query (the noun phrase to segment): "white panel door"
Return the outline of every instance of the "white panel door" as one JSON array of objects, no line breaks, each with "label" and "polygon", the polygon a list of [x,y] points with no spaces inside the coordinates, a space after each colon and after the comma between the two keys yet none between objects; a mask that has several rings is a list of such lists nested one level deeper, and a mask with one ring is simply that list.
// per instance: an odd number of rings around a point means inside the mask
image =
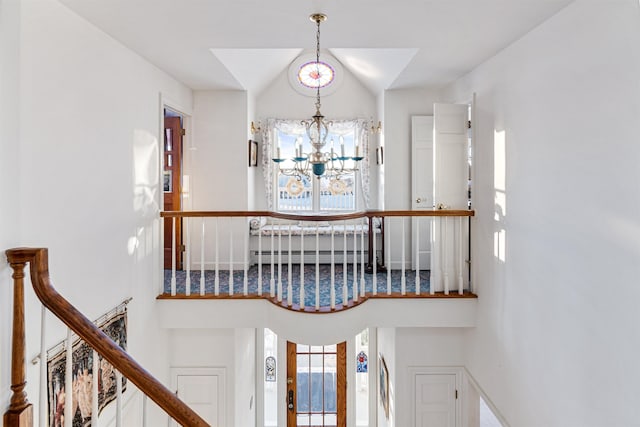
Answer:
[{"label": "white panel door", "polygon": [[[436,207],[441,204],[450,209],[468,209],[468,181],[469,175],[468,152],[468,124],[469,104],[434,104],[434,202]],[[464,252],[461,247],[464,241],[458,219],[452,219],[444,217],[433,218],[433,237],[430,284],[432,290],[436,292],[444,291],[447,295],[452,288],[462,289],[464,285],[463,266],[459,254]]]},{"label": "white panel door", "polygon": [[443,204],[453,209],[467,209],[468,189],[468,112],[469,106],[465,104],[434,104],[434,184],[435,205]]},{"label": "white panel door", "polygon": [[213,427],[220,427],[224,426],[225,404],[224,398],[225,394],[224,383],[225,385],[224,369],[220,368],[175,368],[171,371],[175,374],[173,379],[177,396],[193,409],[197,413],[208,423]]},{"label": "white panel door", "polygon": [[455,374],[419,374],[415,376],[415,427],[456,427],[456,378]]},{"label": "white panel door", "polygon": [[[433,192],[433,116],[412,116],[412,198],[412,210],[430,209],[434,206]],[[412,269],[430,270],[431,252],[430,232],[431,226],[431,218],[412,218]]]}]

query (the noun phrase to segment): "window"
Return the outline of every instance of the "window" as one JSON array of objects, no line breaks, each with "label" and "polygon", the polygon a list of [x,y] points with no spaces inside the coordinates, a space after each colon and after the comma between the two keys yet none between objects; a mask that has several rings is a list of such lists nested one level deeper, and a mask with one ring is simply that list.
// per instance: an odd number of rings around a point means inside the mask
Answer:
[{"label": "window", "polygon": [[[312,150],[308,135],[304,134],[291,134],[278,129],[276,138],[278,158],[285,159],[276,170],[277,189],[276,196],[276,210],[281,211],[301,210],[314,211],[352,211],[356,209],[356,199],[357,193],[356,176],[354,172],[333,176],[308,177],[303,175],[294,176],[284,171],[293,169],[295,164],[293,159],[298,151],[307,154]],[[324,151],[333,151],[337,157],[354,156],[356,142],[355,129],[344,135],[329,133]],[[355,165],[353,160],[345,160],[343,166],[348,169],[352,169]]]},{"label": "window", "polygon": [[[366,209],[368,202],[369,163],[368,158],[368,121],[359,119],[355,120],[333,121],[323,152],[334,152],[336,157],[353,157],[356,153],[364,159],[356,165],[352,159],[345,160],[343,164],[336,160],[333,166],[339,168],[352,169],[357,166],[359,171],[333,175],[328,173],[319,177],[292,173],[295,163],[293,159],[299,150],[306,155],[312,151],[311,145],[301,120],[289,120],[269,119],[263,136],[263,167],[269,208],[277,211],[344,212]],[[277,163],[271,159],[283,159]]]}]

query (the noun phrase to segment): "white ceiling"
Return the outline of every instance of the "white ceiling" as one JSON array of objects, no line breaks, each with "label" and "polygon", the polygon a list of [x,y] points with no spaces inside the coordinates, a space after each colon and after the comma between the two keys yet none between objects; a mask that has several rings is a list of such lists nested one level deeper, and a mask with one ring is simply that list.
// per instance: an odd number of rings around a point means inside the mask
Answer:
[{"label": "white ceiling", "polygon": [[169,74],[194,89],[243,89],[258,94],[304,50],[315,49],[315,24],[307,18],[311,13],[320,12],[328,14],[328,20],[321,25],[321,47],[328,50],[374,94],[389,89],[440,86],[460,77],[556,13],[573,0],[271,0],[60,0],[65,5]]}]

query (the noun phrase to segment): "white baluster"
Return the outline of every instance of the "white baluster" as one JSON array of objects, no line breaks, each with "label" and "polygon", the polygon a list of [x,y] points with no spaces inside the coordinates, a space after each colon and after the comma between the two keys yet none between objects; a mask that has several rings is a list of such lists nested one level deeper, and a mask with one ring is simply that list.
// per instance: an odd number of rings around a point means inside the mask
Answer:
[{"label": "white baluster", "polygon": [[47,357],[46,334],[46,316],[47,310],[43,304],[41,307],[41,325],[40,348],[39,363],[40,361],[40,368],[39,372],[40,376],[39,399],[39,422],[42,427],[48,425],[47,396]]},{"label": "white baluster", "polygon": [[366,225],[365,218],[362,218],[360,222],[361,222],[361,231],[360,235],[361,239],[361,265],[360,272],[361,278],[360,276],[361,295],[364,299],[365,293],[365,283],[366,285],[365,278],[365,247],[364,243],[365,229]]},{"label": "white baluster", "polygon": [[372,287],[373,295],[377,295],[377,237],[374,218],[372,217],[368,219],[373,223],[371,229],[373,234],[368,238],[373,239],[373,255],[372,260],[373,264],[372,269],[373,269],[372,278]]},{"label": "white baluster", "polygon": [[416,239],[415,254],[416,259],[415,264],[415,289],[416,295],[420,295],[420,246],[419,242],[420,230],[420,217],[416,217],[415,223],[416,225],[416,229],[414,233],[415,239]]},{"label": "white baluster", "polygon": [[448,217],[444,217],[443,223],[443,231],[441,234],[440,239],[442,248],[440,254],[442,257],[444,277],[444,290],[445,296],[449,294],[450,285],[449,281],[448,258],[449,258],[448,241]]},{"label": "white baluster", "polygon": [[277,298],[278,302],[282,302],[283,297],[282,272],[282,227],[278,227],[278,266],[277,289]]},{"label": "white baluster", "polygon": [[288,281],[287,287],[288,292],[287,297],[287,304],[290,308],[293,303],[293,283],[292,260],[292,243],[291,222],[288,225]]},{"label": "white baluster", "polygon": [[438,248],[438,242],[436,238],[437,223],[439,223],[439,217],[432,217],[430,223],[430,242],[431,246],[430,263],[430,283],[429,287],[431,296],[435,294],[435,290],[438,285],[438,276],[437,272],[438,266],[437,252]]},{"label": "white baluster", "polygon": [[357,249],[358,237],[356,223],[354,222],[352,223],[353,229],[353,288],[352,290],[354,303],[359,301],[358,280],[358,253]]},{"label": "white baluster", "polygon": [[234,292],[234,268],[233,264],[234,260],[233,253],[234,249],[233,240],[234,242],[233,235],[233,217],[230,217],[229,232],[229,270],[228,268],[229,276],[229,291],[228,289],[229,296],[233,296]]},{"label": "white baluster", "polygon": [[320,303],[320,271],[319,248],[319,229],[318,222],[316,222],[316,252],[315,275],[315,307],[316,311],[319,311]]},{"label": "white baluster", "polygon": [[143,394],[142,399],[142,427],[147,427],[147,414],[148,398],[146,394]]},{"label": "white baluster", "polygon": [[262,224],[262,217],[258,217],[258,222],[259,226],[258,227],[258,296],[262,296],[263,291],[262,286],[263,288],[262,267],[262,232],[260,224]]},{"label": "white baluster", "polygon": [[91,423],[91,427],[98,427],[99,418],[98,414],[99,408],[99,386],[98,376],[99,370],[99,355],[97,351],[93,350],[92,377],[92,400]]},{"label": "white baluster", "polygon": [[116,383],[116,427],[123,427],[123,413],[122,390],[122,374],[117,370],[115,371]]},{"label": "white baluster", "polygon": [[271,275],[270,282],[270,297],[273,298],[275,297],[275,262],[274,243],[275,235],[274,237],[275,229],[275,219],[272,219],[271,223],[270,250],[271,267],[270,270]]},{"label": "white baluster", "polygon": [[184,220],[186,231],[186,273],[185,271],[186,276],[185,287],[185,295],[189,296],[191,292],[191,284],[190,269],[191,265],[190,256],[191,252],[190,237],[190,218],[186,217],[185,216]]},{"label": "white baluster", "polygon": [[217,297],[219,294],[219,251],[219,226],[218,228],[219,222],[219,217],[216,217],[215,220],[215,274],[214,289],[214,293]]},{"label": "white baluster", "polygon": [[346,220],[343,223],[343,307],[347,308],[348,298],[348,276],[347,271],[348,267],[347,258],[347,225]]},{"label": "white baluster", "polygon": [[458,290],[460,296],[464,293],[463,268],[463,229],[462,227],[463,217],[458,217]]},{"label": "white baluster", "polygon": [[249,251],[248,245],[249,239],[249,227],[245,226],[243,235],[244,237],[244,281],[243,292],[244,296],[248,296],[248,267],[249,263],[248,259]]},{"label": "white baluster", "polygon": [[401,217],[401,237],[402,235],[401,242],[401,294],[406,296],[406,279],[405,274],[406,254],[405,247],[406,243],[405,228],[405,217]]},{"label": "white baluster", "polygon": [[335,300],[336,296],[335,291],[335,240],[334,242],[335,232],[334,224],[335,223],[331,222],[331,259],[330,261],[331,265],[330,298],[330,306],[331,310],[335,310]]},{"label": "white baluster", "polygon": [[172,261],[171,289],[171,295],[174,296],[176,295],[176,217],[172,217],[172,247],[171,251]]},{"label": "white baluster", "polygon": [[64,393],[65,397],[64,418],[64,427],[72,427],[73,411],[72,413],[73,405],[73,394],[72,390],[73,378],[73,337],[71,329],[67,327],[66,352],[65,377],[65,384]]},{"label": "white baluster", "polygon": [[392,272],[392,267],[391,244],[391,227],[390,229],[391,221],[391,217],[385,217],[386,224],[385,227],[385,240],[387,248],[386,249],[386,255],[387,259],[386,263],[387,267],[387,294],[391,296],[392,288],[392,280],[391,276]]},{"label": "white baluster", "polygon": [[304,265],[304,232],[301,232],[301,249],[300,254],[301,252],[300,267],[300,294],[299,296],[300,300],[299,302],[301,311],[305,309],[305,298]]},{"label": "white baluster", "polygon": [[201,263],[200,280],[200,294],[202,297],[205,293],[205,217],[202,217],[201,243],[200,245],[201,249],[200,258]]}]

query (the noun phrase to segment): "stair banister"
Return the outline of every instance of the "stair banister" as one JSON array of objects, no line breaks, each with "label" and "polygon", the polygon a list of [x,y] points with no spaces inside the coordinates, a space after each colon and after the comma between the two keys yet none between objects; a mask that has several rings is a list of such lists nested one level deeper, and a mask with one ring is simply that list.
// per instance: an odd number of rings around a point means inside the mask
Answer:
[{"label": "stair banister", "polygon": [[11,386],[12,394],[10,402],[10,406],[3,418],[3,425],[9,427],[32,427],[33,423],[33,409],[32,404],[28,401],[26,393],[24,389],[26,385],[26,362],[25,319],[24,296],[24,268],[27,262],[27,260],[19,255],[9,259],[10,266],[14,271],[13,275],[14,283],[12,347],[11,368]]},{"label": "stair banister", "polygon": [[9,409],[4,416],[4,427],[32,427],[32,408],[24,391],[26,365],[25,361],[24,294],[23,278],[25,265],[29,262],[31,279],[34,291],[43,305],[100,354],[117,370],[131,381],[145,394],[149,397],[172,418],[183,426],[196,427],[210,426],[204,420],[149,373],[55,290],[49,278],[48,265],[48,251],[44,248],[18,248],[5,251],[8,261],[14,271],[14,311],[12,357],[12,396]]}]

